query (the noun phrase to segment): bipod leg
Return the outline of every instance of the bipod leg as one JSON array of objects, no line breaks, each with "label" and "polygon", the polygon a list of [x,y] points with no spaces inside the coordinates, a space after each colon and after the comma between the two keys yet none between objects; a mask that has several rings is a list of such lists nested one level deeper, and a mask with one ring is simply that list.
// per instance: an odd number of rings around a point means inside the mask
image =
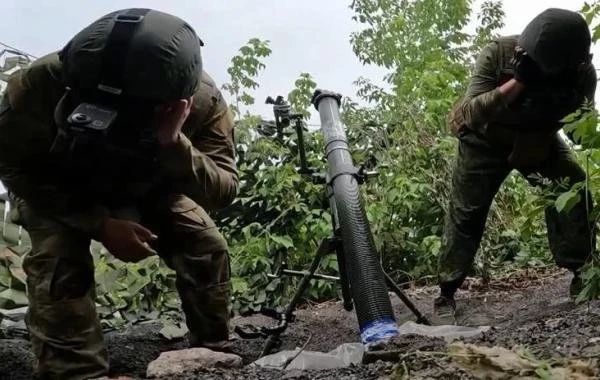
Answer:
[{"label": "bipod leg", "polygon": [[333,239],[328,238],[321,241],[314,258],[309,269],[302,278],[298,287],[291,300],[281,317],[281,320],[279,324],[273,328],[265,329],[268,335],[260,357],[270,354],[271,351],[277,342],[281,333],[285,331],[289,323],[293,317],[293,313],[297,305],[310,283],[310,281],[318,268],[323,257],[332,252],[335,248]]},{"label": "bipod leg", "polygon": [[430,321],[420,312],[412,302],[404,293],[400,288],[387,273],[383,271],[387,284],[402,301],[413,313],[417,318],[416,323],[427,325],[431,325]]},{"label": "bipod leg", "polygon": [[343,306],[346,311],[351,311],[353,308],[353,302],[350,291],[350,286],[347,275],[347,271],[345,258],[343,249],[343,245],[340,239],[336,238],[334,243],[336,251],[338,263],[338,269],[340,277],[340,284],[342,292],[343,300]]}]

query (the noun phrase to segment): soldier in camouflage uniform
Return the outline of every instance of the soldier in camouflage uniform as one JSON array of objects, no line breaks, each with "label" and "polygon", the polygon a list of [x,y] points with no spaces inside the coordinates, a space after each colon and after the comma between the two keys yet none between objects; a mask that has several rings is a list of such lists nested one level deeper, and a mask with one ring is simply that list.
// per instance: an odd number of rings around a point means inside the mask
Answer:
[{"label": "soldier in camouflage uniform", "polygon": [[[460,141],[452,180],[452,185],[439,264],[439,279],[441,294],[434,300],[434,308],[439,315],[453,314],[455,307],[454,294],[461,285],[471,267],[480,244],[490,206],[494,197],[505,178],[514,168],[523,174],[532,185],[541,184],[539,178],[546,178],[556,185],[561,181],[567,186],[585,180],[585,174],[558,133],[562,126],[560,119],[575,111],[586,101],[593,102],[596,86],[596,73],[589,53],[591,38],[586,21],[577,13],[560,9],[547,9],[532,20],[520,35],[503,37],[488,44],[479,55],[465,96],[455,106],[450,116],[450,128]],[[571,270],[574,274],[571,286],[571,296],[582,287],[578,271],[590,256],[595,246],[595,238],[586,208],[586,195],[582,193],[581,199],[569,213],[558,213],[554,207],[548,207],[545,212],[550,248],[557,265]]]},{"label": "soldier in camouflage uniform", "polygon": [[[186,318],[191,345],[226,350],[228,338],[230,268],[227,244],[207,212],[230,204],[236,195],[238,183],[234,152],[233,120],[225,101],[212,79],[203,71],[200,50],[202,44],[192,27],[177,17],[149,9],[129,9],[105,15],[81,31],[59,52],[49,54],[11,76],[0,109],[0,179],[9,191],[13,205],[12,220],[27,229],[33,247],[22,263],[27,276],[29,308],[26,320],[34,353],[39,360],[38,371],[41,378],[62,379],[94,378],[108,374],[109,362],[94,301],[94,270],[90,247],[91,239],[101,242],[112,255],[125,262],[137,262],[157,252],[176,273],[176,283]],[[83,103],[117,111],[114,119],[91,113],[93,123],[83,117],[70,115],[74,108]],[[95,134],[103,124],[110,124],[107,134]]]}]

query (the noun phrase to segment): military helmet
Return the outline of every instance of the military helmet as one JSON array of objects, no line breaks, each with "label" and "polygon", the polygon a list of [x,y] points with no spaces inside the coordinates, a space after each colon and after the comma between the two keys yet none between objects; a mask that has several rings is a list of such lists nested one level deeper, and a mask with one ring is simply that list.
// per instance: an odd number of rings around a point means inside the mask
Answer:
[{"label": "military helmet", "polygon": [[518,38],[518,43],[539,66],[545,74],[554,75],[588,60],[591,42],[591,35],[585,19],[579,13],[568,10],[556,8],[549,8],[537,15],[525,28]]},{"label": "military helmet", "polygon": [[179,99],[191,96],[197,90],[202,70],[200,48],[203,44],[192,27],[187,23],[178,17],[155,10],[142,8],[130,8],[116,11],[106,14],[83,29],[73,37],[58,54],[63,66],[64,79],[68,87],[83,92],[102,92],[126,98],[151,100],[160,102]]}]

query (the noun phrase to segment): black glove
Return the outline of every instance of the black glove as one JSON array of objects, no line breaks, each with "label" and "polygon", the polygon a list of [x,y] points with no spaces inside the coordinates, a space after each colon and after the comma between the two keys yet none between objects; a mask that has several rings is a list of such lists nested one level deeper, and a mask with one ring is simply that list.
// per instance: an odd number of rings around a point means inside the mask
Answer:
[{"label": "black glove", "polygon": [[538,65],[522,50],[515,51],[514,64],[514,78],[518,81],[525,84],[529,84],[539,82],[542,78],[542,72]]}]

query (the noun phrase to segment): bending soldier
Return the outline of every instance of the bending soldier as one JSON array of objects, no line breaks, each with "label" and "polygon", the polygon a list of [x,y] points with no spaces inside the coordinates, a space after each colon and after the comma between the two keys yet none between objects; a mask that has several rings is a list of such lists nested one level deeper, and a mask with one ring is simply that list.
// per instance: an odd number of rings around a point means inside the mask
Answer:
[{"label": "bending soldier", "polygon": [[13,204],[12,220],[27,229],[33,246],[22,263],[27,276],[29,307],[26,321],[41,378],[93,378],[108,375],[108,358],[94,301],[94,269],[90,249],[91,239],[101,242],[112,255],[125,262],[137,262],[157,252],[176,273],[176,283],[186,318],[191,345],[227,351],[229,307],[229,261],[227,244],[207,212],[232,203],[237,191],[238,180],[235,162],[233,121],[227,105],[213,81],[203,69],[200,51],[202,43],[191,26],[175,16],[148,9],[126,9],[107,14],[82,30],[61,50],[43,57],[10,77],[0,108],[0,179],[8,190]]},{"label": "bending soldier", "polygon": [[[480,244],[490,206],[502,182],[513,169],[517,169],[533,184],[541,184],[540,178],[549,179],[556,187],[564,179],[567,186],[585,180],[585,174],[558,132],[562,126],[560,119],[577,110],[586,100],[593,103],[596,86],[596,75],[590,54],[591,35],[585,20],[575,12],[551,8],[541,13],[532,20],[520,35],[503,37],[488,44],[479,55],[466,94],[453,110],[450,121],[450,127],[460,140],[452,180],[452,186],[439,265],[440,296],[435,299],[434,308],[439,315],[453,313],[455,308],[454,294],[461,285],[471,267]],[[571,295],[577,294],[581,288],[580,269],[595,248],[595,238],[586,208],[586,196],[582,193],[581,199],[569,213],[558,213],[554,207],[546,207],[545,214],[550,248],[557,265],[571,270],[574,275],[570,289]]]}]

